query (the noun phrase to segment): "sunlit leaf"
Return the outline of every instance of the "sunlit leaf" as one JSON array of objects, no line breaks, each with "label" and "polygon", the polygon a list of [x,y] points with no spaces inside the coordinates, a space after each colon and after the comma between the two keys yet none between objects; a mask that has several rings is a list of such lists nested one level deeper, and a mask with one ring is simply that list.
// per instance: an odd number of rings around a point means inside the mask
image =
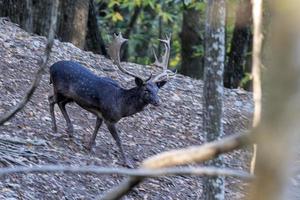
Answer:
[{"label": "sunlit leaf", "polygon": [[119,12],[115,12],[112,16],[113,23],[114,22],[121,21],[123,21],[123,17]]}]

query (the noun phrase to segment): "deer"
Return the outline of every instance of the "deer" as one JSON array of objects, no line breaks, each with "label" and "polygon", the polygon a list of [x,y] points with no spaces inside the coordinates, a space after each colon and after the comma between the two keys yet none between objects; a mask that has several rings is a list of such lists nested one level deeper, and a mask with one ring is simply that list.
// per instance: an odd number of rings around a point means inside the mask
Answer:
[{"label": "deer", "polygon": [[130,116],[142,111],[147,105],[160,106],[160,100],[158,94],[159,89],[165,85],[170,78],[175,76],[176,72],[168,69],[170,53],[170,36],[166,36],[166,39],[159,39],[164,45],[165,51],[159,60],[153,48],[155,61],[153,65],[162,69],[156,76],[152,77],[152,73],[147,79],[127,70],[123,67],[120,58],[120,51],[122,46],[127,40],[120,34],[113,34],[113,40],[108,48],[108,52],[113,64],[123,73],[134,78],[136,87],[128,89],[122,87],[114,80],[110,78],[98,76],[82,65],[77,62],[64,60],[57,62],[50,66],[50,82],[53,86],[52,91],[48,97],[53,131],[57,132],[56,120],[54,110],[55,103],[57,104],[66,122],[67,127],[66,131],[71,139],[73,136],[74,129],[66,109],[68,103],[74,102],[84,109],[96,116],[96,124],[91,139],[86,147],[90,152],[95,144],[95,140],[99,129],[104,121],[107,127],[118,147],[122,157],[125,166],[132,167],[132,165],[125,154],[123,148],[116,126],[117,122],[122,118]]}]

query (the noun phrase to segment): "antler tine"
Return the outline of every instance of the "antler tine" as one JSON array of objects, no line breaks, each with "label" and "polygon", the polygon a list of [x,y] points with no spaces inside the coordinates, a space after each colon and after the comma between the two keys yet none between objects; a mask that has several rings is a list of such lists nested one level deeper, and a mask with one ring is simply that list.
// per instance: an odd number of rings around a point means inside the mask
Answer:
[{"label": "antler tine", "polygon": [[157,57],[156,52],[155,54],[154,48],[153,50],[152,48],[155,59],[155,62],[152,64],[154,65],[161,68],[166,69],[167,69],[168,64],[169,60],[170,52],[170,37],[166,35],[166,39],[159,39],[159,41],[164,43],[165,50],[164,55],[163,54],[161,61],[162,59],[161,63]]},{"label": "antler tine", "polygon": [[152,81],[155,82],[159,81],[163,78],[164,79],[169,79],[170,76],[175,76],[176,73],[175,73],[168,69],[168,66],[170,54],[170,45],[171,35],[166,35],[166,39],[160,39],[158,40],[164,43],[165,51],[163,56],[162,57],[162,61],[160,62],[157,57],[154,50],[153,51],[155,59],[155,61],[153,65],[158,66],[156,67],[160,67],[164,70],[161,73],[154,77]]},{"label": "antler tine", "polygon": [[109,45],[108,49],[108,53],[113,62],[118,68],[119,70],[128,75],[133,77],[142,79],[143,81],[143,78],[133,73],[128,71],[121,66],[120,55],[120,51],[123,43],[127,41],[128,39],[123,38],[122,33],[121,35],[121,31],[118,35],[114,33],[114,38],[110,45]]},{"label": "antler tine", "polygon": [[163,68],[163,66],[161,62],[159,60],[155,52],[154,47],[152,49],[153,55],[154,53],[155,62],[152,64],[158,67]]}]

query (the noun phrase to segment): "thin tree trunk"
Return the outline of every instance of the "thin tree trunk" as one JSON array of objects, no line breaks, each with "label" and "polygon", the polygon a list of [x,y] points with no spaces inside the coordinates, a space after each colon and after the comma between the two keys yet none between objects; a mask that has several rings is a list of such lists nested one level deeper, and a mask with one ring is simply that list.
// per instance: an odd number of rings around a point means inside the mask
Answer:
[{"label": "thin tree trunk", "polygon": [[[225,0],[208,0],[205,27],[205,38],[204,81],[204,112],[203,127],[207,142],[216,140],[223,136],[223,128],[221,120],[223,115],[223,77],[225,54],[225,4]],[[224,199],[224,177],[219,177],[215,178],[204,178],[203,195],[203,199],[211,200],[218,199]],[[211,165],[219,167],[223,166],[222,158],[220,157],[208,163]]]},{"label": "thin tree trunk", "polygon": [[144,7],[144,8],[142,11],[144,16],[144,20],[141,25],[140,23],[139,26],[142,28],[139,30],[141,34],[144,34],[144,36],[140,41],[135,47],[133,54],[139,56],[135,56],[135,62],[136,62],[140,63],[139,59],[142,58],[142,59],[146,57],[147,58],[149,59],[149,52],[151,45],[149,42],[152,36],[146,33],[153,33],[153,28],[152,24],[153,22],[152,20],[156,18],[156,14],[153,10],[148,7]]},{"label": "thin tree trunk", "polygon": [[[163,27],[162,28],[163,24],[162,18],[160,15],[158,18],[158,29],[159,27],[158,34],[158,38],[162,38],[162,37],[163,29],[162,31]],[[162,47],[161,43],[159,43],[157,53],[158,51],[158,55],[161,55],[162,51],[162,50],[161,46]]]},{"label": "thin tree trunk", "polygon": [[86,40],[85,49],[88,50],[89,50],[95,53],[101,54],[106,56],[107,54],[104,42],[101,36],[101,32],[100,32],[98,23],[97,18],[97,12],[95,6],[94,0],[90,0],[89,3],[89,8],[87,30]]},{"label": "thin tree trunk", "polygon": [[233,36],[231,42],[231,47],[228,58],[228,61],[225,67],[224,78],[224,86],[228,88],[236,88],[240,86],[240,83],[244,76],[245,72],[245,67],[246,59],[248,51],[248,47],[249,41],[251,37],[251,27],[250,29],[252,19],[251,10],[251,0],[240,0],[239,4],[236,11],[236,16],[235,27],[233,32]]},{"label": "thin tree trunk", "polygon": [[195,47],[198,46],[203,45],[203,41],[200,35],[200,31],[202,24],[201,16],[200,11],[195,9],[196,8],[190,7],[192,8],[185,8],[183,11],[183,16],[182,29],[180,34],[181,42],[181,55],[182,63],[181,67],[180,72],[181,73],[188,76],[196,78],[202,78],[203,76],[203,57],[199,55],[195,56]]},{"label": "thin tree trunk", "polygon": [[[126,29],[124,33],[124,37],[129,39],[132,31],[142,10],[143,10],[143,7],[141,6],[136,6],[134,10],[133,14],[130,19]],[[127,60],[128,58],[128,47],[126,44],[124,49],[123,47],[122,58],[122,60]]]},{"label": "thin tree trunk", "polygon": [[[51,8],[53,5],[53,1],[49,0],[32,0],[32,10],[33,20],[32,18],[33,24],[32,29],[33,30],[29,31],[40,35],[46,36],[49,32],[51,21]],[[58,13],[57,29],[60,20],[59,15],[60,17],[60,13]]]}]

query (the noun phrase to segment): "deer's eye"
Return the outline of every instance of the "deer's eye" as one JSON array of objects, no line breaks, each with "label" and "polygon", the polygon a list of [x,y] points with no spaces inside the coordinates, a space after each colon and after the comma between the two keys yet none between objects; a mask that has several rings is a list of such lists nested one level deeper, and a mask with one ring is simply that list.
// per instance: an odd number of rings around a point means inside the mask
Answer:
[{"label": "deer's eye", "polygon": [[150,96],[151,94],[152,93],[148,90],[145,90],[145,96]]}]

